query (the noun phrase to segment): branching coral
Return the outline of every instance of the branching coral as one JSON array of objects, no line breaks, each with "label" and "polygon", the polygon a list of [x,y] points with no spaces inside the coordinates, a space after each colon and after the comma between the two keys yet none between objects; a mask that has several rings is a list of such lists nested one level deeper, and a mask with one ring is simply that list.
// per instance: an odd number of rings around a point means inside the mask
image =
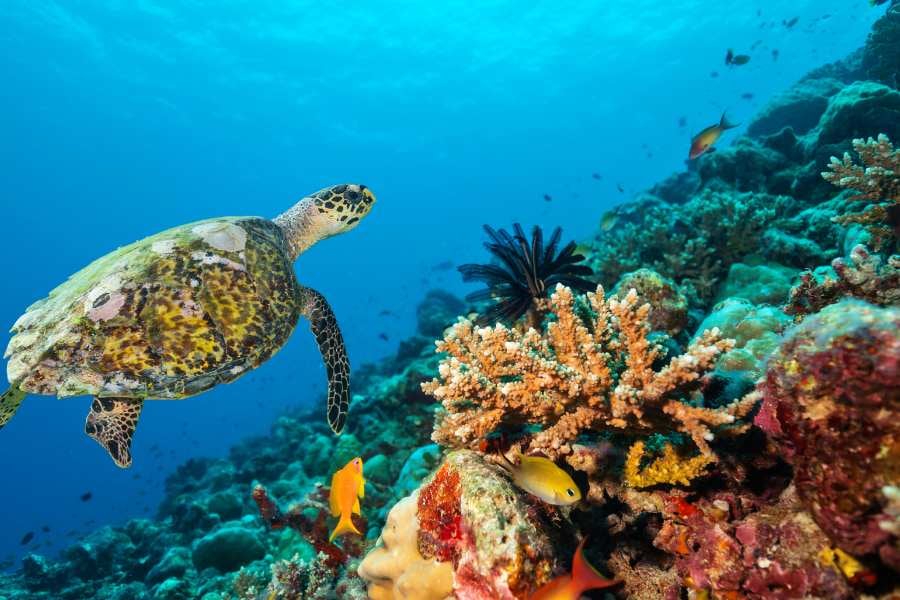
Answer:
[{"label": "branching coral", "polygon": [[721,340],[716,329],[702,333],[691,345],[685,354],[672,358],[662,370],[653,369],[662,352],[648,340],[650,304],[641,305],[633,289],[622,298],[605,298],[602,287],[586,295],[586,307],[592,315],[585,321],[577,314],[576,301],[571,290],[559,285],[549,301],[554,318],[543,335],[534,329],[522,332],[499,325],[477,329],[470,320],[460,320],[437,346],[438,351],[449,354],[439,366],[439,377],[423,385],[423,389],[441,401],[446,412],[439,417],[432,439],[448,447],[474,447],[487,435],[502,428],[538,425],[544,429],[532,437],[528,450],[554,457],[571,452],[571,444],[582,432],[615,429],[637,434],[678,431],[687,434],[705,457],[716,458],[708,443],[715,437],[711,429],[730,424],[748,412],[757,398],[750,397],[721,408],[706,408],[698,401],[702,375],[713,367],[717,357],[734,346],[732,340]]},{"label": "branching coral", "polygon": [[585,258],[576,252],[576,242],[570,242],[557,252],[562,232],[558,226],[552,233],[549,241],[545,246],[541,227],[534,226],[530,241],[526,236],[520,224],[514,223],[513,236],[501,228],[498,232],[485,224],[484,228],[490,239],[484,246],[501,264],[465,264],[458,267],[465,281],[481,281],[487,284],[488,288],[467,295],[469,301],[492,300],[496,303],[478,320],[481,325],[501,320],[513,322],[526,314],[531,325],[538,323],[545,312],[547,291],[560,283],[583,291],[591,289],[594,285],[584,278],[592,275],[591,269],[581,263]]},{"label": "branching coral", "polygon": [[[291,506],[287,512],[281,511],[263,486],[258,485],[253,489],[252,496],[258,507],[263,521],[273,530],[288,528],[296,530],[312,545],[316,552],[325,556],[327,565],[333,569],[347,562],[348,558],[361,556],[365,544],[353,537],[346,538],[341,546],[328,542],[327,516],[329,512],[326,496],[327,489],[320,485],[301,502]],[[359,515],[353,515],[355,524],[360,531],[365,531],[365,520]]]},{"label": "branching coral", "polygon": [[885,306],[900,303],[900,255],[891,255],[885,263],[879,255],[870,253],[863,245],[857,245],[852,250],[848,261],[842,258],[835,259],[831,264],[835,277],[828,274],[818,277],[816,272],[808,271],[801,273],[799,283],[791,289],[785,312],[797,316],[804,316],[815,312],[846,297],[861,299],[877,305]]},{"label": "branching coral", "polygon": [[856,192],[849,200],[856,203],[865,203],[865,208],[861,211],[836,217],[834,221],[844,224],[857,223],[865,225],[872,237],[873,247],[878,251],[887,240],[897,236],[897,232],[900,227],[900,150],[895,150],[887,135],[881,134],[875,139],[870,137],[866,140],[861,138],[853,140],[853,148],[858,155],[862,164],[856,164],[849,153],[844,153],[842,160],[832,156],[829,169],[821,174],[824,179],[836,186]]},{"label": "branching coral", "polygon": [[637,488],[643,488],[663,484],[678,484],[686,486],[694,479],[702,475],[705,469],[712,461],[709,456],[702,454],[686,459],[679,455],[669,443],[663,447],[662,455],[642,468],[641,464],[645,456],[645,444],[641,440],[633,444],[629,450],[626,459],[624,480],[627,485]]}]

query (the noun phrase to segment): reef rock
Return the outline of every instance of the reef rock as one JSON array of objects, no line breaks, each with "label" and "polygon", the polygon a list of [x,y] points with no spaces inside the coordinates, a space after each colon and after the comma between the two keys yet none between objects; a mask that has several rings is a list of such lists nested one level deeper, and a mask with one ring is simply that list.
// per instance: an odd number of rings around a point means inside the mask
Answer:
[{"label": "reef rock", "polygon": [[221,572],[228,572],[235,571],[241,567],[265,556],[265,549],[257,533],[238,522],[232,522],[198,540],[194,545],[192,553],[193,562],[198,571],[212,567]]},{"label": "reef rock", "polygon": [[889,513],[886,487],[896,485],[900,456],[900,308],[879,308],[857,300],[845,300],[809,317],[789,334],[769,365],[763,390],[765,399],[754,422],[773,437],[795,468],[795,482],[800,498],[817,523],[841,550],[855,556],[876,555],[888,566],[900,571],[900,540],[889,524],[896,518]]},{"label": "reef rock", "polygon": [[652,306],[649,317],[649,322],[652,330],[664,332],[674,336],[681,331],[687,323],[688,307],[687,299],[678,289],[673,281],[650,269],[643,268],[623,275],[612,291],[612,295],[624,296],[630,289],[635,289],[639,297]]}]

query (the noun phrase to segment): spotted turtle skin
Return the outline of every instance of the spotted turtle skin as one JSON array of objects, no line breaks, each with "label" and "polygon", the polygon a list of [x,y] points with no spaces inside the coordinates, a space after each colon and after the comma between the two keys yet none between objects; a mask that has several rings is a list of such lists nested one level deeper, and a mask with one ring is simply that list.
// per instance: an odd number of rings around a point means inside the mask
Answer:
[{"label": "spotted turtle skin", "polygon": [[297,284],[284,232],[270,220],[254,217],[226,217],[179,226],[122,248],[95,261],[55,289],[47,298],[31,306],[13,327],[14,335],[7,348],[9,381],[28,393],[60,396],[93,395],[99,398],[179,399],[197,394],[223,382],[230,382],[270,358],[288,340],[300,316],[303,289]]}]

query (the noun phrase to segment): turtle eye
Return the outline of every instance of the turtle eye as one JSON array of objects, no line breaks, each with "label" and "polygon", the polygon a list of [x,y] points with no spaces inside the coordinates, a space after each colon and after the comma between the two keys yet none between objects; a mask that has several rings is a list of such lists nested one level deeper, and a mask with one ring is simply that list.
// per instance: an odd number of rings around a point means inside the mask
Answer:
[{"label": "turtle eye", "polygon": [[567,488],[566,491],[569,497],[573,497],[575,496],[575,492],[571,488]]}]

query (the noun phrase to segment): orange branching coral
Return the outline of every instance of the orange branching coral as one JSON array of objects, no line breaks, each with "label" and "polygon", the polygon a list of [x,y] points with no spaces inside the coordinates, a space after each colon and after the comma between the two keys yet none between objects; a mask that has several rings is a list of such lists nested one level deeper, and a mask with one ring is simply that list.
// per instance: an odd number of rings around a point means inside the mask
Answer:
[{"label": "orange branching coral", "polygon": [[549,301],[554,318],[543,335],[533,328],[523,332],[500,325],[478,329],[469,320],[460,320],[436,346],[448,355],[440,364],[439,377],[423,385],[423,390],[442,402],[445,412],[439,417],[432,439],[445,446],[474,448],[483,437],[503,427],[538,425],[543,429],[531,438],[529,448],[552,457],[571,453],[571,444],[582,432],[613,428],[635,433],[677,430],[689,435],[703,455],[716,460],[708,444],[713,437],[712,428],[731,423],[748,412],[757,398],[748,398],[716,410],[683,402],[700,387],[699,377],[712,368],[717,356],[733,347],[733,341],[720,339],[716,329],[705,332],[681,355],[657,372],[652,368],[661,351],[648,340],[650,304],[640,304],[634,289],[622,298],[605,298],[602,287],[584,297],[592,317],[585,322],[576,312],[576,301],[571,290],[559,284]]},{"label": "orange branching coral", "polygon": [[832,156],[829,166],[830,171],[821,173],[824,179],[841,188],[853,190],[856,194],[850,197],[851,201],[868,203],[864,210],[834,218],[838,222],[843,224],[856,223],[866,225],[873,238],[873,246],[877,249],[893,234],[892,227],[896,227],[897,212],[900,208],[900,150],[895,150],[889,138],[881,133],[877,139],[853,139],[853,146],[861,161],[861,165],[855,164],[849,153],[844,153],[842,160]]}]

